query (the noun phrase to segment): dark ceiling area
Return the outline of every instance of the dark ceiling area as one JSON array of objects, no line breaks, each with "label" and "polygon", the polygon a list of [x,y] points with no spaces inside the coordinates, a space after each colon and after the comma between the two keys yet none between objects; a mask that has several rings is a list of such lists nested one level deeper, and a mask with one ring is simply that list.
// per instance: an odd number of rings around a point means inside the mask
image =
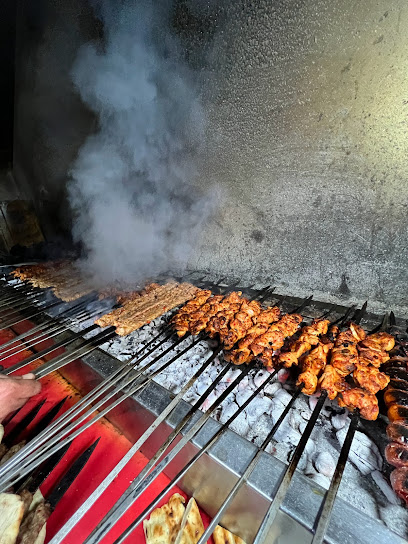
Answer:
[{"label": "dark ceiling area", "polygon": [[2,121],[0,125],[0,156],[1,166],[7,166],[12,162],[13,140],[13,122],[14,100],[14,80],[15,58],[15,42],[16,20],[16,2],[12,0],[0,0],[0,53],[1,71],[2,75],[0,89],[0,117]]}]

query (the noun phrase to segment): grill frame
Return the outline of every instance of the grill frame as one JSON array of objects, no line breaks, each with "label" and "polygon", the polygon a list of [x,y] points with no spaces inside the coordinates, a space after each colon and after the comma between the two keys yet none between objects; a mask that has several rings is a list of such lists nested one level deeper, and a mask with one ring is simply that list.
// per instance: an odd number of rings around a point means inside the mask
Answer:
[{"label": "grill frame", "polygon": [[[195,496],[199,503],[210,515],[214,515],[225,497],[245,468],[245,447],[235,442],[236,438],[258,451],[258,448],[229,429],[212,449],[211,453],[203,455],[180,482],[180,486],[187,494]],[[228,514],[221,519],[221,523],[235,533],[240,534],[248,543],[253,540],[271,499],[271,481],[276,486],[286,465],[270,455],[263,453],[260,461],[249,479],[249,483],[245,483],[228,510]],[[326,491],[306,477],[296,472],[291,486],[269,536],[268,543],[280,528],[289,542],[311,542],[312,530],[321,505],[321,499],[311,500],[324,495]],[[388,542],[406,542],[376,520],[366,516],[341,499],[337,497],[326,536],[324,541],[336,543],[370,542],[374,539],[384,539]],[[178,457],[183,457],[183,463],[178,465],[177,457],[164,471],[171,479],[184,465],[218,429],[211,429],[211,424],[221,425],[214,420],[210,420]],[[87,366],[100,377],[104,375],[100,370],[101,359],[107,359],[118,364],[118,360],[96,348],[91,354],[83,356],[83,361],[60,368],[59,372],[77,387],[78,372],[68,378],[69,370],[72,366]],[[115,412],[121,413],[130,400],[126,400],[117,408],[108,413],[106,417],[122,431],[130,440],[135,441],[144,429],[138,428],[136,436],[129,436],[126,430],[129,420],[117,422]],[[143,405],[143,395],[153,387],[159,387],[161,396],[167,391],[156,384],[150,383],[142,393],[134,396],[133,401],[144,408],[147,413],[145,417],[149,420],[149,413],[154,414],[153,406],[158,404],[157,397],[152,407],[148,402]],[[275,303],[280,301],[285,311],[292,311],[302,300],[273,293],[271,297]],[[301,313],[309,317],[316,317],[333,305],[314,301],[313,308]],[[174,428],[178,422],[178,413],[184,404],[190,409],[190,405],[181,401],[175,410],[160,427]],[[140,449],[148,458],[152,457],[164,440],[165,435],[157,430],[155,434],[162,437],[150,453],[149,444],[153,436]],[[363,322],[365,328],[370,330],[373,324],[378,325],[379,317],[371,313]],[[66,331],[56,336],[57,340],[71,337],[73,333]],[[258,289],[250,289],[248,294],[253,298],[261,293]],[[197,485],[197,474],[205,478],[205,486]],[[235,459],[228,458],[225,452],[240,452]],[[214,490],[221,487],[225,492],[215,498]],[[243,526],[232,525],[229,519],[243,521]],[[192,419],[193,424],[203,413],[197,410]],[[338,313],[344,313],[347,307],[336,306]],[[97,354],[98,363],[94,368],[91,363]],[[217,286],[211,281],[208,287],[216,291]],[[213,484],[209,486],[209,473],[213,476],[212,480]],[[83,392],[91,391],[82,384]],[[225,486],[220,486],[220,482],[225,482]],[[269,466],[270,459],[275,461]],[[252,506],[248,512],[248,503]],[[225,446],[226,435],[229,437]],[[82,367],[80,374],[85,371]],[[197,494],[197,486],[200,490]]]}]

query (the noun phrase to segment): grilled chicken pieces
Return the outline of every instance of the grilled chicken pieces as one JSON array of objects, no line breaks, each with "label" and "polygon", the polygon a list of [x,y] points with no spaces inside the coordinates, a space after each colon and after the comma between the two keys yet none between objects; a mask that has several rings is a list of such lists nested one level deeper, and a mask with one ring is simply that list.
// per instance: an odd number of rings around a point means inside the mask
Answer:
[{"label": "grilled chicken pieces", "polygon": [[324,335],[328,332],[329,320],[315,320],[312,324],[303,328],[298,339],[294,341],[290,344],[290,351],[282,352],[278,357],[278,361],[286,367],[288,368],[293,365],[297,365],[299,360],[302,355],[310,351],[311,347],[319,344],[319,336]]},{"label": "grilled chicken pieces", "polygon": [[302,364],[303,371],[298,378],[297,385],[304,384],[302,391],[306,394],[310,395],[314,393],[316,390],[318,382],[318,377],[320,373],[326,366],[328,357],[333,344],[330,343],[326,344],[320,344],[315,348],[303,359]]},{"label": "grilled chicken pieces", "polygon": [[[263,332],[264,327],[263,323],[258,324],[248,330],[248,339],[245,335],[238,345],[238,348],[226,353],[225,356],[226,360],[239,364],[250,361],[256,357],[266,367],[273,367],[273,352],[283,346],[285,338],[293,335],[298,328],[303,318],[298,314],[286,314]],[[275,319],[279,316],[277,309],[274,314],[269,314]]]},{"label": "grilled chicken pieces", "polygon": [[379,412],[378,401],[376,396],[369,392],[360,388],[352,388],[342,392],[338,398],[338,403],[340,407],[346,407],[350,410],[359,409],[362,417],[368,420],[373,420],[377,419]]},{"label": "grilled chicken pieces", "polygon": [[[237,365],[248,363],[255,359],[268,368],[279,366],[291,367],[299,366],[301,370],[297,382],[305,394],[312,395],[319,389],[326,390],[328,397],[332,400],[339,396],[338,401],[341,406],[346,406],[352,410],[358,408],[365,419],[375,419],[378,415],[378,402],[375,394],[389,384],[389,377],[379,370],[379,366],[389,359],[388,350],[392,349],[395,342],[392,336],[384,332],[372,334],[367,337],[363,328],[354,323],[350,323],[349,327],[341,333],[337,326],[324,319],[316,320],[302,329],[297,337],[292,340],[284,351],[279,351],[285,345],[285,339],[293,337],[299,328],[302,318],[299,314],[288,314],[281,316],[277,306],[263,309],[258,302],[245,300],[240,292],[233,292],[226,297],[212,296],[208,291],[199,293],[179,311],[172,321],[178,335],[182,336],[188,331],[194,335],[203,330],[211,337],[218,337],[225,350],[223,358]],[[408,418],[408,404],[405,410]],[[401,407],[398,413],[400,417]]]}]

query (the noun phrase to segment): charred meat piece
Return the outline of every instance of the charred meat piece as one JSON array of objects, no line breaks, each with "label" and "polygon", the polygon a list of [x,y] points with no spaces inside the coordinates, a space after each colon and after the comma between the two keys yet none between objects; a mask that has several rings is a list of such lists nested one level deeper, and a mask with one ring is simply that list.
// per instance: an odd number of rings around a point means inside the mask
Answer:
[{"label": "charred meat piece", "polygon": [[368,420],[373,420],[377,419],[379,412],[378,401],[376,396],[360,388],[353,388],[341,392],[338,398],[338,403],[340,407],[345,407],[351,410],[358,408],[362,417]]},{"label": "charred meat piece", "polygon": [[332,349],[330,363],[337,371],[341,376],[346,376],[352,373],[356,367],[356,363],[358,362],[358,352],[356,346],[353,344],[346,345],[340,345]]},{"label": "charred meat piece", "polygon": [[387,462],[397,468],[404,467],[408,467],[408,445],[403,444],[394,442],[387,445],[385,449],[385,455]]},{"label": "charred meat piece", "polygon": [[390,441],[404,444],[408,444],[408,421],[396,421],[389,424],[386,429],[387,435]]},{"label": "charred meat piece", "polygon": [[338,393],[346,390],[348,386],[343,376],[339,374],[335,368],[331,365],[326,365],[323,373],[319,380],[319,386],[321,390],[326,390],[328,395],[329,399],[334,400]]},{"label": "charred meat piece", "polygon": [[301,333],[298,339],[291,343],[290,347],[290,351],[281,353],[278,357],[278,362],[289,368],[294,365],[298,364],[299,358],[304,354],[310,351],[311,347],[319,344],[319,336],[326,334],[328,330],[329,322],[328,320],[315,320],[312,325],[304,327],[301,331]]},{"label": "charred meat piece", "polygon": [[[271,329],[271,323],[275,323],[279,317],[281,311],[276,306],[262,311],[256,316],[252,317],[252,322],[256,323],[245,330],[246,324],[242,323],[238,323],[238,327],[228,333],[224,341],[225,348],[230,350],[225,353],[225,359],[239,365],[252,361],[255,355],[261,355],[265,349],[270,349],[270,343],[264,344],[266,340],[265,336]],[[265,366],[272,366],[272,357],[267,353],[265,360]],[[282,334],[275,331],[274,336],[282,340]],[[238,348],[231,349],[237,341],[238,341]],[[261,345],[256,344],[258,339],[261,339]]]},{"label": "charred meat piece", "polygon": [[391,334],[384,332],[378,332],[370,335],[364,340],[360,343],[365,347],[369,347],[371,349],[376,349],[382,351],[390,351],[394,348],[395,344],[395,338]]},{"label": "charred meat piece", "polygon": [[212,314],[208,315],[213,306],[221,302],[224,297],[220,295],[207,297],[207,291],[204,297],[205,301],[203,305],[193,304],[188,308],[188,311],[184,311],[185,307],[182,307],[177,314],[173,317],[172,322],[176,330],[179,337],[184,336],[187,332],[191,332],[193,325],[202,319],[208,316],[207,323]]},{"label": "charred meat piece", "polygon": [[302,367],[302,373],[298,376],[297,385],[305,384],[304,385],[302,392],[309,395],[313,394],[316,390],[318,382],[318,378],[321,372],[325,368],[330,350],[334,344],[320,344],[301,360]]},{"label": "charred meat piece", "polygon": [[407,419],[408,421],[408,407],[404,406],[401,406],[393,404],[388,408],[387,413],[388,417],[391,422],[403,420]]},{"label": "charred meat piece", "polygon": [[391,484],[396,494],[408,504],[408,467],[404,466],[393,471],[390,476]]},{"label": "charred meat piece", "polygon": [[344,344],[355,344],[365,339],[366,338],[366,334],[362,327],[354,323],[350,323],[349,328],[345,331],[339,333],[336,340],[336,347]]},{"label": "charred meat piece", "polygon": [[270,307],[266,309],[261,311],[258,315],[253,317],[254,323],[258,325],[269,325],[279,320],[281,316],[280,308],[276,307]]},{"label": "charred meat piece", "polygon": [[302,316],[298,314],[287,314],[280,319],[280,320],[269,327],[268,331],[254,340],[250,347],[255,356],[260,355],[264,349],[278,349],[282,347],[285,339],[287,337],[293,336],[298,328],[302,320]]},{"label": "charred meat piece", "polygon": [[318,378],[316,374],[309,370],[306,370],[300,374],[297,381],[297,385],[304,385],[302,392],[308,395],[314,394],[316,390],[318,382]]},{"label": "charred meat piece", "polygon": [[379,371],[376,367],[370,366],[369,367],[358,364],[356,368],[353,373],[353,377],[359,386],[373,394],[375,394],[379,391],[383,389],[389,384],[390,378],[385,374]]},{"label": "charred meat piece", "polygon": [[281,352],[278,357],[278,362],[282,364],[287,368],[289,368],[294,365],[297,365],[300,357],[309,351],[313,345],[306,341],[303,341],[299,339],[291,347],[291,351],[285,352]]},{"label": "charred meat piece", "polygon": [[408,406],[408,390],[395,389],[388,387],[384,394],[384,401],[387,407],[387,408],[393,405]]}]

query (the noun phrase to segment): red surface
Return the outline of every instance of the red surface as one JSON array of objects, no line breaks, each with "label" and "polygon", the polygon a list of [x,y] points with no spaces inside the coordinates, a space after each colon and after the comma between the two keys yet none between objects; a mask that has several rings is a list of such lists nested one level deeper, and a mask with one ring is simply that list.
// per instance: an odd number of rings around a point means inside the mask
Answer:
[{"label": "red surface", "polygon": [[[132,445],[115,427],[103,419],[76,438],[64,457],[42,486],[41,490],[46,497],[55,484],[81,452],[99,437],[101,438],[86,466],[60,501],[47,524],[47,542],[99,484]],[[142,469],[148,461],[140,452],[134,457],[90,511],[64,541],[66,544],[81,543],[127,487],[129,483]],[[61,412],[66,410],[79,399],[79,393],[55,371],[41,380],[42,390],[40,394],[32,398],[21,411],[17,414],[6,428],[7,433],[29,411],[45,397],[46,401],[33,423],[34,426],[39,418],[64,397],[69,396]],[[164,487],[168,484],[169,479],[162,474],[150,485],[148,489],[101,542],[105,544],[111,544],[138,514],[142,512]],[[126,543],[141,544],[145,542],[142,525],[142,524],[127,538]],[[28,356],[31,352],[25,351],[0,363],[7,368]],[[0,345],[14,337],[12,330],[0,331]],[[22,333],[33,326],[26,320],[14,328],[17,334]],[[173,493],[178,492],[187,498],[179,488],[175,487],[159,505],[165,504]],[[53,340],[47,340],[35,347],[39,351],[52,344]],[[17,373],[24,374],[42,362],[35,361],[34,366],[23,368]],[[65,350],[62,348],[53,352],[48,358],[52,358]],[[207,515],[201,511],[204,524],[207,526],[209,519]]]}]

